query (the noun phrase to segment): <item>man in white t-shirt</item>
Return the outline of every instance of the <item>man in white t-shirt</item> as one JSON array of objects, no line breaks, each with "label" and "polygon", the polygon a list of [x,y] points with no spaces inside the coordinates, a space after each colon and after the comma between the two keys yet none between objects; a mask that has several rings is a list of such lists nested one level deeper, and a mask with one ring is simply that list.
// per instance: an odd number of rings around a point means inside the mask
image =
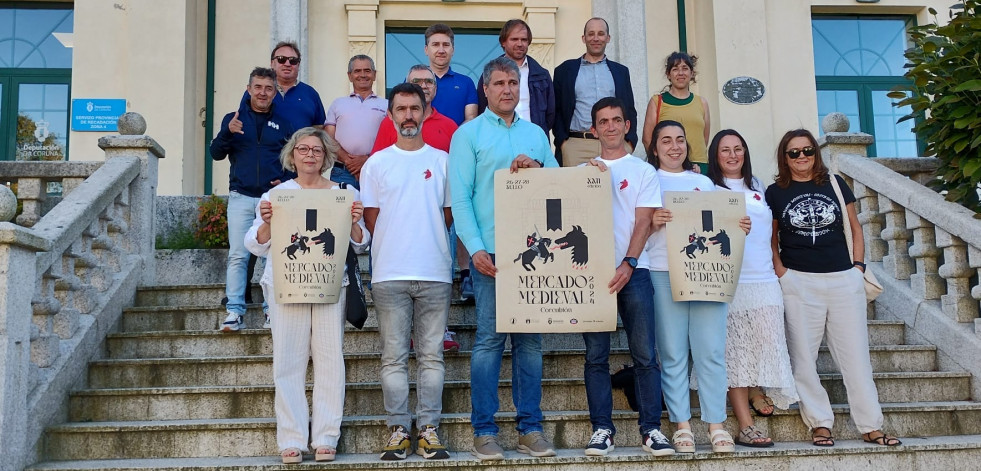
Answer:
[{"label": "man in white t-shirt", "polygon": [[[653,166],[627,152],[626,134],[632,124],[624,118],[625,103],[616,97],[605,97],[596,102],[591,111],[593,135],[597,135],[601,145],[601,155],[586,163],[608,171],[613,184],[613,222],[616,260],[621,260],[608,287],[617,294],[618,312],[623,322],[634,367],[636,396],[639,407],[638,423],[643,450],[658,456],[674,454],[674,450],[660,430],[662,404],[660,372],[656,356],[653,291],[650,279],[648,258],[644,248],[650,232],[655,209],[662,206],[657,175]],[[613,438],[616,432],[612,419],[612,391],[609,372],[610,336],[608,332],[583,333],[586,349],[584,378],[593,434],[585,450],[586,455],[602,456],[614,450]]]},{"label": "man in white t-shirt", "polygon": [[382,344],[381,381],[390,436],[381,455],[381,460],[403,460],[411,452],[408,363],[411,337],[414,341],[418,370],[416,420],[418,432],[417,453],[428,459],[446,459],[450,456],[437,435],[441,412],[444,377],[443,342],[452,290],[450,247],[447,230],[452,221],[447,168],[447,153],[424,144],[421,132],[426,101],[423,90],[413,83],[401,83],[392,88],[387,111],[398,132],[396,144],[374,153],[361,169],[361,194],[365,208],[364,221],[373,235],[372,291]]}]

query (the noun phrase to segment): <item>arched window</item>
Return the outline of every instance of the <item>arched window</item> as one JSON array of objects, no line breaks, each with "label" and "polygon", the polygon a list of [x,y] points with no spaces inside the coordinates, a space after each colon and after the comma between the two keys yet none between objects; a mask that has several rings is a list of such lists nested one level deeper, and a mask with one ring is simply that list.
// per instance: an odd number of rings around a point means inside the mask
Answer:
[{"label": "arched window", "polygon": [[850,118],[852,132],[861,131],[875,136],[875,142],[868,150],[870,156],[891,157],[910,157],[919,155],[920,147],[912,130],[914,123],[911,119],[897,124],[897,120],[910,112],[909,107],[896,108],[892,105],[896,101],[885,96],[894,86],[906,83],[903,54],[908,44],[906,30],[913,20],[907,17],[829,16],[815,16],[812,20],[812,31],[819,120],[831,112],[842,112]]}]

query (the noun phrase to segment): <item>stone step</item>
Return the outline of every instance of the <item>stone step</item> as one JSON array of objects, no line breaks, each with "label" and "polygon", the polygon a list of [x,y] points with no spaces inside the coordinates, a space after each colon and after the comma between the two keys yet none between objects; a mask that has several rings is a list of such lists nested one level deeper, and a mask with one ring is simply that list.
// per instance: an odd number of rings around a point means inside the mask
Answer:
[{"label": "stone step", "polygon": [[[98,360],[89,364],[89,386],[95,388],[107,388],[233,385],[254,385],[272,383],[272,358],[269,351],[258,354],[247,356],[227,356],[228,352],[194,357],[153,357]],[[929,345],[889,345],[870,347],[873,370],[879,372],[936,371],[936,347]],[[582,378],[584,349],[553,349],[545,351],[543,368],[544,378]],[[380,353],[350,353],[345,355],[346,382],[376,381],[380,374]],[[443,353],[447,380],[469,380],[470,362],[470,351]],[[825,347],[820,347],[817,370],[822,373],[833,373],[839,371]],[[616,348],[611,351],[610,366],[615,371],[632,362],[626,349]],[[502,378],[510,378],[511,354],[506,349],[502,363]],[[415,376],[415,355],[410,353],[409,365],[410,375]],[[312,368],[308,368],[307,378],[311,378]]]},{"label": "stone step", "polygon": [[28,467],[25,471],[90,471],[101,470],[124,471],[263,471],[321,469],[339,470],[362,469],[424,469],[428,471],[457,470],[476,466],[489,471],[530,469],[536,471],[608,471],[614,469],[623,471],[656,469],[667,471],[766,470],[845,470],[874,469],[926,471],[965,469],[972,463],[981,462],[981,435],[904,438],[901,447],[883,447],[865,443],[860,440],[837,440],[834,448],[819,448],[806,441],[776,443],[773,448],[757,449],[737,446],[735,454],[713,454],[708,446],[700,446],[695,454],[681,454],[655,458],[638,447],[618,445],[615,451],[605,457],[586,457],[580,448],[557,450],[557,457],[535,458],[512,451],[505,452],[506,461],[482,465],[468,452],[451,452],[449,460],[431,461],[416,455],[397,463],[379,461],[377,454],[338,454],[336,461],[328,463],[313,463],[313,456],[307,456],[303,464],[283,465],[278,455],[249,457],[172,458],[77,461],[49,461]]},{"label": "stone step", "polygon": [[[91,389],[71,393],[69,420],[77,422],[113,421],[176,420],[265,417],[274,417],[274,387],[270,385],[230,386],[118,389]],[[970,374],[935,372],[931,373],[874,373],[881,403],[912,402],[961,401],[970,399]],[[542,388],[542,409],[551,411],[574,410],[582,409],[587,402],[584,380],[580,379],[545,379]],[[348,383],[346,390],[344,415],[384,415],[383,396],[380,382]],[[467,380],[452,380],[444,382],[443,409],[444,413],[465,413],[471,411],[470,384]],[[848,402],[840,374],[822,374],[822,382],[834,404]],[[511,380],[501,380],[498,387],[501,411],[514,412],[511,400],[512,384]],[[623,393],[614,392],[614,409],[630,411]],[[415,382],[411,382],[410,410],[415,410]],[[693,391],[691,404],[697,404],[697,396]],[[308,401],[311,388],[308,384]]]},{"label": "stone step", "polygon": [[[217,419],[160,421],[67,423],[47,428],[44,456],[51,461],[238,456],[263,456],[277,454],[274,419]],[[919,436],[981,435],[981,404],[970,402],[933,402],[924,403],[882,404],[885,417],[884,428],[900,437]],[[384,418],[379,416],[345,417],[338,449],[339,453],[378,453],[388,435]],[[545,412],[543,426],[558,448],[580,450],[592,434],[587,412]],[[796,410],[778,411],[771,417],[757,418],[756,424],[778,442],[804,441],[809,439],[809,433]],[[448,448],[454,451],[468,450],[472,445],[472,431],[469,414],[446,414],[442,420],[441,431]],[[616,411],[613,418],[620,432],[617,443],[621,446],[639,446],[640,438],[636,431],[636,413]],[[849,423],[847,406],[836,404],[834,435],[839,440],[859,439],[861,434]],[[496,422],[500,426],[499,441],[507,450],[516,446],[515,417],[513,413],[500,413]],[[707,442],[707,425],[693,420],[696,441],[703,447]],[[725,425],[730,430],[735,429],[734,418],[730,416]],[[672,430],[662,418],[662,426],[669,437]]]},{"label": "stone step", "polygon": [[[108,335],[106,341],[110,358],[141,358],[271,354],[272,342],[270,330],[246,328],[236,333],[224,333],[217,330],[218,317],[214,317],[215,328],[204,330],[164,330],[145,332],[122,332]],[[362,331],[347,325],[345,332],[344,353],[365,353],[381,351],[381,343],[377,326],[366,326]],[[543,334],[543,350],[565,349],[584,349],[584,343],[580,334]],[[454,332],[462,350],[471,350],[474,344],[476,328],[474,324],[451,324],[447,326]],[[881,341],[893,339],[892,325],[871,324],[869,338]],[[626,335],[622,328],[614,333],[611,344],[613,348],[627,348]],[[261,325],[260,314],[256,314],[252,324],[246,323],[253,326]],[[894,346],[898,344],[873,343],[873,346]]]}]

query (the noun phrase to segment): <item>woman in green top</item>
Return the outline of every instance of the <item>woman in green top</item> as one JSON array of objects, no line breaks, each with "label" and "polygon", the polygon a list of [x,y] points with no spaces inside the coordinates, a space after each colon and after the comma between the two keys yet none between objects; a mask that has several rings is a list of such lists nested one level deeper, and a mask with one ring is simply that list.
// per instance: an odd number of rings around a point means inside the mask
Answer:
[{"label": "woman in green top", "polygon": [[[710,136],[710,114],[708,104],[706,100],[690,91],[690,84],[695,82],[695,66],[698,58],[683,52],[674,52],[665,60],[665,74],[670,82],[665,91],[652,97],[648,104],[642,137],[645,149],[650,147],[650,137],[656,124],[664,120],[673,120],[682,123],[687,136],[693,136],[689,143],[691,147],[690,157],[702,174],[707,174],[707,146]],[[702,135],[703,139],[698,139],[694,137]]]}]

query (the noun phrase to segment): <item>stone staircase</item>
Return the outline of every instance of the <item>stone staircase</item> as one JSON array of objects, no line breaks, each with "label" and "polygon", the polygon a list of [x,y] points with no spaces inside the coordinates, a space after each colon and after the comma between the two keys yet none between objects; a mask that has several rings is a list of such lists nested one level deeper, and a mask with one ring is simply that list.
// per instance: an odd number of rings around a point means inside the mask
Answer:
[{"label": "stone staircase", "polygon": [[[446,381],[441,432],[452,453],[450,461],[430,462],[415,456],[397,464],[376,459],[387,436],[380,383],[380,345],[374,316],[362,332],[348,326],[344,342],[347,390],[338,460],[330,464],[314,463],[310,457],[301,465],[281,465],[276,447],[270,334],[266,330],[248,329],[233,335],[215,331],[225,311],[216,303],[223,295],[222,284],[185,286],[159,286],[138,289],[135,307],[124,310],[118,332],[106,337],[104,358],[88,364],[87,388],[73,392],[68,403],[69,422],[47,428],[42,454],[45,460],[29,470],[142,470],[151,469],[264,470],[308,468],[352,469],[397,468],[456,469],[472,466],[498,470],[533,469],[649,469],[654,463],[667,469],[932,469],[981,469],[981,403],[971,400],[971,374],[939,371],[936,346],[907,344],[903,321],[869,320],[873,369],[885,416],[885,429],[903,438],[904,446],[895,449],[864,444],[848,417],[844,385],[825,347],[819,355],[819,371],[835,405],[837,446],[830,449],[813,447],[796,409],[776,412],[771,418],[757,418],[757,425],[767,431],[778,446],[761,450],[740,447],[731,455],[714,455],[707,444],[705,424],[694,420],[699,453],[656,459],[640,451],[635,418],[621,393],[615,391],[614,420],[619,430],[617,451],[608,457],[585,457],[581,451],[591,432],[582,377],[584,346],[579,335],[551,334],[544,337],[543,404],[546,432],[561,450],[556,458],[534,459],[509,451],[505,462],[479,463],[468,452],[473,435],[469,422],[469,361],[475,333],[474,306],[453,303],[449,317],[450,330],[456,332],[462,351],[446,354]],[[502,410],[498,417],[503,445],[512,451],[516,445],[509,362],[505,358],[499,390]],[[624,334],[619,330],[614,336],[611,366],[630,363]],[[259,305],[251,305],[246,316],[246,326],[261,326]],[[415,362],[410,360],[410,379],[415,377]],[[735,418],[730,416],[728,430],[736,430]],[[662,420],[668,435],[672,431],[665,415]]]}]

